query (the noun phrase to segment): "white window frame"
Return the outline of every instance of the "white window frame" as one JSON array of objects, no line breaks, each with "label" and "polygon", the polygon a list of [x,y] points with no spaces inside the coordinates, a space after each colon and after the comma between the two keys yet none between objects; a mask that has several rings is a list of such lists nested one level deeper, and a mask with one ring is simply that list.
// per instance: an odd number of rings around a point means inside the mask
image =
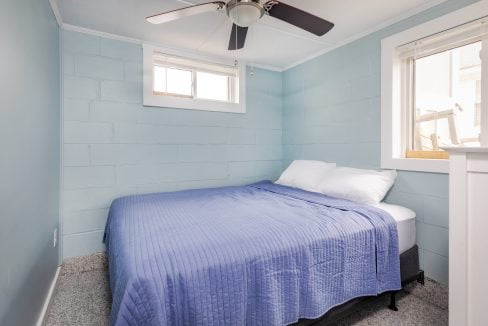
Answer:
[{"label": "white window frame", "polygon": [[234,62],[222,60],[217,60],[202,56],[166,49],[148,44],[143,44],[143,102],[144,106],[173,108],[197,110],[237,113],[246,113],[246,64],[242,62],[238,63],[237,68],[238,73],[237,78],[238,95],[239,97],[236,103],[222,101],[197,98],[187,98],[183,97],[158,95],[154,94],[154,63],[153,59],[154,53],[161,53],[169,55],[182,57],[186,59],[202,62],[208,62],[209,64],[233,66]]},{"label": "white window frame", "polygon": [[[488,0],[483,0],[412,28],[386,38],[382,40],[381,59],[381,166],[385,169],[392,169],[427,172],[444,173],[449,173],[449,160],[405,158],[406,138],[408,134],[406,122],[408,118],[405,113],[402,92],[402,79],[406,75],[401,73],[404,66],[398,55],[397,48],[404,45],[450,29],[487,16],[488,12]],[[482,99],[488,98],[488,48],[483,46],[482,91]],[[482,132],[481,139],[482,145],[487,144],[488,114],[482,114],[481,120]],[[481,105],[482,112],[488,112],[488,101],[484,100]]]}]

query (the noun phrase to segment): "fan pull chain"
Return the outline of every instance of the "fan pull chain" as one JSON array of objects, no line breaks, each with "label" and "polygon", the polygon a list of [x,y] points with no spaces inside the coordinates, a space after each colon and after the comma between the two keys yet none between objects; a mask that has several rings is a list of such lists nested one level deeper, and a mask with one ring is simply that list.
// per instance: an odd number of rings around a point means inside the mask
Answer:
[{"label": "fan pull chain", "polygon": [[[235,36],[235,67],[239,66],[238,65],[238,35],[239,27],[236,23]],[[238,19],[239,15],[239,11],[237,7],[236,9],[236,16]]]}]

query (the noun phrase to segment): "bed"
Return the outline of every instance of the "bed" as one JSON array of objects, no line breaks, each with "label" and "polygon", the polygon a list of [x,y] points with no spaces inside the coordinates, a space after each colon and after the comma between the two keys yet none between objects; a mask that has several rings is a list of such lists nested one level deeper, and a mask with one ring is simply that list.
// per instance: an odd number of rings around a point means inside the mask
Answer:
[{"label": "bed", "polygon": [[[109,258],[110,283],[113,297],[111,324],[119,325],[288,325],[304,319],[313,320],[337,310],[353,300],[400,290],[405,279],[417,275],[418,253],[412,254],[415,247],[415,220],[386,212],[392,207],[375,207],[275,184],[266,181],[246,186],[195,190],[124,197],[114,201],[111,207],[104,237]],[[417,260],[416,267],[404,273],[401,256],[407,255],[409,260]]]}]

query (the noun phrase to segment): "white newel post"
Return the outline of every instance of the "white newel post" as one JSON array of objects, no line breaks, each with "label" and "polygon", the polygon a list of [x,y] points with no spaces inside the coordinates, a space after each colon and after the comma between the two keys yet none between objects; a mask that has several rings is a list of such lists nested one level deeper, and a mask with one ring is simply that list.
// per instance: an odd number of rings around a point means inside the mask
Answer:
[{"label": "white newel post", "polygon": [[471,326],[488,325],[488,208],[488,148],[449,148],[450,156],[449,240],[449,324],[453,326]]}]

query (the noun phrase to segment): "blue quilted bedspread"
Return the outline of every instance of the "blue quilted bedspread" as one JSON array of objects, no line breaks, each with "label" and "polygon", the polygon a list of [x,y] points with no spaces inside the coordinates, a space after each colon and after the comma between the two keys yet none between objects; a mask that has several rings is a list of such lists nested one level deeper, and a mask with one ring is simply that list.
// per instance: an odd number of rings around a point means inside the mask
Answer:
[{"label": "blue quilted bedspread", "polygon": [[247,186],[195,190],[124,197],[114,201],[111,207],[104,237],[109,257],[110,282],[113,296],[111,324],[119,325],[283,325],[295,322],[300,318],[317,318],[333,307],[356,297],[374,295],[387,291],[400,289],[399,257],[396,224],[392,217],[382,210],[348,201],[278,185],[266,181]]}]

